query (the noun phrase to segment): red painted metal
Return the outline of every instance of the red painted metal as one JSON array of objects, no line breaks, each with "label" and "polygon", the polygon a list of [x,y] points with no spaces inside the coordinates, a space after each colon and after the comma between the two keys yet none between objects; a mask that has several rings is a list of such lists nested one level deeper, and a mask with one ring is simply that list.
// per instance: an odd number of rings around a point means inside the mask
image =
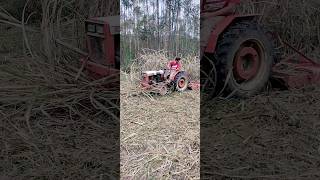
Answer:
[{"label": "red painted metal", "polygon": [[[140,89],[146,92],[153,92],[161,94],[159,95],[164,95],[168,93],[169,91],[174,89],[173,84],[174,79],[176,79],[176,76],[182,71],[177,71],[172,75],[172,79],[168,78],[170,77],[165,77],[165,75],[164,74],[168,74],[165,71],[169,71],[168,75],[169,74],[171,74],[171,71],[169,70],[164,70],[164,72],[163,74],[158,74],[157,75],[153,74],[148,74],[144,73],[140,82]],[[180,88],[188,86],[190,90],[191,88],[197,89],[197,85],[193,84],[195,83],[192,84],[185,79],[180,79],[177,83],[177,84]],[[156,79],[156,76],[161,77]],[[199,86],[200,88],[200,83]]]},{"label": "red painted metal", "polygon": [[206,47],[205,49],[205,53],[214,53],[216,48],[217,43],[220,35],[234,22],[243,19],[253,18],[261,15],[259,14],[242,15],[238,15],[232,14],[234,15],[229,15],[224,17],[221,21],[217,23],[212,31]]},{"label": "red painted metal", "polygon": [[235,59],[235,65],[234,72],[237,79],[244,80],[249,80],[253,78],[258,72],[260,64],[260,58],[257,51],[254,48],[250,47],[243,47],[238,53]]},{"label": "red painted metal", "polygon": [[150,80],[151,80],[149,76],[145,75],[144,74],[142,81],[141,79],[140,86],[141,86],[143,90],[147,90],[152,88],[152,86],[150,84]]},{"label": "red painted metal", "polygon": [[[85,67],[90,73],[94,78],[100,78],[108,76],[112,74],[119,73],[119,69],[115,67],[116,62],[115,61],[115,41],[114,37],[118,32],[111,32],[111,28],[115,27],[110,25],[111,19],[115,24],[116,20],[115,17],[96,17],[90,19],[86,21],[86,29],[88,24],[90,24],[103,27],[103,33],[95,32],[96,33],[91,32],[87,32],[86,41],[86,46],[89,52],[88,61],[84,61],[85,58],[81,59],[81,62],[85,64]],[[97,46],[101,46],[100,50]]]},{"label": "red painted metal", "polygon": [[176,71],[174,68],[173,71],[175,71],[173,75],[172,74],[172,79],[169,80],[173,81],[174,81],[174,80],[178,73],[180,73],[180,71]]},{"label": "red painted metal", "polygon": [[[280,38],[280,36],[276,33],[272,33],[273,37],[278,39],[282,44],[295,52],[295,54],[289,56],[273,66],[272,71],[272,77],[281,81],[287,88],[291,89],[295,89],[310,85],[320,84],[320,64],[308,57],[300,50],[299,50]],[[298,55],[298,58],[295,57]]]},{"label": "red painted metal", "polygon": [[214,52],[216,48],[217,42],[220,34],[225,31],[226,28],[234,21],[235,17],[234,15],[231,15],[226,17],[218,23],[213,31],[212,31],[206,47],[205,52],[208,53],[214,53]]},{"label": "red painted metal", "polygon": [[[210,35],[209,39],[205,48],[203,51],[206,53],[214,53],[216,48],[217,43],[220,35],[234,22],[242,19],[255,18],[253,17],[261,16],[261,14],[254,14],[242,15],[234,14],[230,14],[228,15],[222,16],[220,17],[224,17],[221,21],[216,24],[215,25]],[[211,1],[205,0],[201,0],[200,3],[200,9],[201,17],[204,17],[203,14],[209,15],[215,12],[206,12],[205,9],[205,5],[207,5],[211,3],[216,3],[220,1],[221,0]],[[204,54],[202,51],[201,54]]]},{"label": "red painted metal", "polygon": [[100,78],[108,76],[112,74],[119,74],[120,72],[119,70],[112,67],[109,67],[104,65],[98,64],[94,62],[90,61],[88,61],[84,58],[80,60],[80,62],[85,64],[85,68],[93,75],[97,78]]},{"label": "red painted metal", "polygon": [[182,79],[178,82],[178,86],[181,88],[185,86],[185,81],[186,80]]},{"label": "red painted metal", "polygon": [[[277,64],[273,67],[273,78],[282,80],[285,86],[291,89],[301,88],[305,86],[315,84],[319,84],[320,82],[320,65],[318,64],[308,63],[306,62],[302,63],[296,62],[295,64],[291,58],[289,61],[285,61]],[[300,61],[305,61],[306,59],[302,57],[300,57]]]},{"label": "red painted metal", "polygon": [[[295,48],[288,43],[280,39],[278,35],[276,36],[282,43],[294,51],[299,55],[299,59],[293,59],[295,55],[287,57],[279,63],[274,65],[272,69],[272,77],[276,79],[280,80],[284,83],[286,87],[291,88],[300,88],[307,85],[316,84],[320,84],[320,64],[309,58],[300,51]],[[236,57],[235,66],[235,73],[237,77],[243,80],[247,80],[251,78],[258,72],[259,68],[259,59],[258,54],[254,49],[246,48],[248,49],[243,49],[238,57]],[[218,40],[222,33],[226,31],[231,24],[239,20],[248,18],[252,19],[255,17],[262,16],[259,14],[242,15],[230,14],[232,15],[223,16],[222,15],[223,19],[215,25],[212,31],[206,46],[201,54],[208,53],[213,53],[215,52]],[[252,58],[253,62],[253,66],[248,69],[243,69],[243,54],[251,54],[258,57]],[[204,9],[205,5],[209,3],[205,0],[201,0],[201,14],[205,13],[210,16],[210,13],[205,12]],[[273,36],[277,33],[272,33]]]},{"label": "red painted metal", "polygon": [[104,44],[106,55],[107,64],[110,65],[115,65],[115,49],[114,38],[112,34],[111,35],[110,26],[107,24],[105,24],[104,27],[105,39]]}]

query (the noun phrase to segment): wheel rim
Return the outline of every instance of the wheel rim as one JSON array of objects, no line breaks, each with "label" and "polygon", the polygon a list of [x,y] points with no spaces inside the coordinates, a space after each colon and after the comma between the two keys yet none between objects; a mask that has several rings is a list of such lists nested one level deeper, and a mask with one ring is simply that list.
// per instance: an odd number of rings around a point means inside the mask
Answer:
[{"label": "wheel rim", "polygon": [[236,81],[238,84],[245,82],[250,83],[248,82],[252,81],[259,75],[261,67],[262,66],[264,61],[263,48],[259,42],[255,40],[248,40],[243,43],[240,47],[234,59],[233,68],[233,74]]},{"label": "wheel rim", "polygon": [[184,88],[186,83],[184,78],[181,78],[178,83],[178,87],[180,88]]}]

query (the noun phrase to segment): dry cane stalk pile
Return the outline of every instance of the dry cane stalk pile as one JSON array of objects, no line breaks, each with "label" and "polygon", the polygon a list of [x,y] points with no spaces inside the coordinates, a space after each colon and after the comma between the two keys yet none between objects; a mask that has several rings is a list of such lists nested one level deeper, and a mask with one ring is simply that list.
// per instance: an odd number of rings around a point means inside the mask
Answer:
[{"label": "dry cane stalk pile", "polygon": [[[167,63],[175,57],[168,57],[166,51],[160,51],[148,49],[143,49],[136,59],[133,60],[131,65],[127,68],[122,70],[121,81],[121,88],[122,86],[121,93],[123,94],[125,93],[130,95],[138,93],[142,93],[138,87],[141,77],[143,71],[153,71],[162,70],[167,68]],[[182,56],[181,61],[183,69],[181,69],[189,74],[191,80],[198,80],[200,77],[200,63],[197,56],[185,56],[187,57]]]},{"label": "dry cane stalk pile", "polygon": [[300,90],[290,91],[272,92],[269,94],[263,94],[247,100],[225,100],[217,99],[208,104],[201,106],[201,146],[203,146],[201,167],[204,175],[213,175],[220,178],[225,177],[233,178],[254,179],[317,179],[320,177],[319,170],[320,148],[319,119],[320,115],[319,104],[319,87],[310,87]]},{"label": "dry cane stalk pile", "polygon": [[[23,18],[12,15],[2,5],[0,9],[0,27],[2,33],[1,38],[7,42],[16,42],[14,47],[1,43],[1,47],[6,47],[0,54],[0,180],[8,177],[18,179],[109,179],[119,173],[117,163],[119,159],[118,152],[119,134],[117,130],[119,126],[119,87],[110,88],[106,90],[102,85],[120,81],[114,77],[109,77],[96,81],[89,78],[84,72],[80,72],[79,56],[57,45],[54,39],[58,39],[68,42],[77,47],[83,37],[84,28],[83,21],[89,16],[115,14],[103,7],[111,7],[113,11],[119,4],[110,5],[111,1],[73,1],[44,0],[46,1],[27,1],[23,9]],[[10,36],[6,37],[6,33],[12,32]],[[34,23],[28,22],[35,18]]]},{"label": "dry cane stalk pile", "polygon": [[[320,121],[319,94],[319,87],[306,87],[299,90],[281,91],[273,90],[245,100],[216,98],[212,101],[201,104],[201,172],[204,177],[212,176],[218,179],[319,179],[320,175],[320,136],[319,125]],[[318,1],[309,0],[303,1],[288,0],[272,1],[245,1],[240,11],[247,13],[258,13],[262,14],[261,22],[271,30],[279,33],[281,37],[299,49],[304,49],[307,55],[320,61],[320,18],[319,14],[320,5]],[[278,47],[284,57],[293,52],[279,45]]]},{"label": "dry cane stalk pile", "polygon": [[[121,177],[124,179],[150,179],[154,178],[173,179],[199,179],[200,157],[199,118],[200,110],[199,106],[200,102],[200,94],[196,91],[189,91],[181,93],[175,92],[166,96],[157,96],[141,91],[138,86],[142,71],[155,70],[159,70],[165,68],[170,59],[165,51],[156,51],[148,49],[144,49],[138,57],[128,69],[121,74],[121,158]],[[184,70],[188,72],[193,80],[199,79],[199,68],[200,64],[197,57],[183,57],[181,62]]]}]

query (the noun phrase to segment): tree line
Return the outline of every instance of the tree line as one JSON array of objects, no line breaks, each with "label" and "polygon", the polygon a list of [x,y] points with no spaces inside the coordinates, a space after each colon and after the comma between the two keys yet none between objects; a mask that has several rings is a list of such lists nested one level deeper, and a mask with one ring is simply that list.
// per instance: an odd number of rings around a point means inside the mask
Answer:
[{"label": "tree line", "polygon": [[199,29],[200,25],[199,14],[199,2],[192,0],[121,0],[121,54],[122,64],[129,65],[132,59],[133,59],[144,49],[163,50],[167,52],[169,56],[194,55],[198,55],[199,47],[199,36],[200,38]]}]

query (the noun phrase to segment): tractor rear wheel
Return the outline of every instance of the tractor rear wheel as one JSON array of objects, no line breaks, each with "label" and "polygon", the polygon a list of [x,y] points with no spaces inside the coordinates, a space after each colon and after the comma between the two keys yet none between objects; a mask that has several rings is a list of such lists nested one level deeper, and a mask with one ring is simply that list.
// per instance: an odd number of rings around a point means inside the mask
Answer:
[{"label": "tractor rear wheel", "polygon": [[229,96],[248,97],[258,93],[258,92],[262,91],[268,82],[271,73],[271,69],[273,62],[273,53],[272,44],[265,32],[262,28],[250,21],[241,21],[229,27],[219,39],[215,55],[217,74],[217,87],[222,88],[224,94]]},{"label": "tractor rear wheel", "polygon": [[174,80],[174,86],[176,91],[181,92],[185,91],[188,87],[188,85],[189,81],[186,73],[184,72],[179,72],[176,76]]}]

